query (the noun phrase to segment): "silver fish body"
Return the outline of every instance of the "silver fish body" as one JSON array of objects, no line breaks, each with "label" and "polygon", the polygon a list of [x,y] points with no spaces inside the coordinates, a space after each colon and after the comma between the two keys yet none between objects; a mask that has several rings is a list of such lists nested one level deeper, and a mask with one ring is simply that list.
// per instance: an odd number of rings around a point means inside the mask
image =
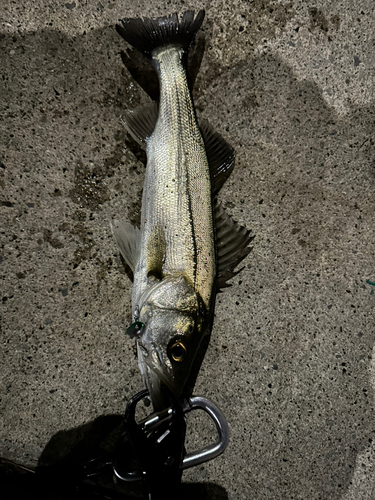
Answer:
[{"label": "silver fish body", "polygon": [[[159,396],[149,382],[153,377],[146,374],[151,370],[157,374],[159,379],[178,397],[181,393],[203,334],[212,302],[216,268],[214,240],[210,173],[203,140],[196,119],[185,70],[182,63],[183,48],[168,46],[157,51],[152,57],[159,76],[160,88],[159,114],[154,131],[147,141],[147,164],[142,203],[141,235],[140,254],[134,273],[133,304],[133,316],[139,310],[139,320],[146,326],[138,345],[139,365],[150,391],[154,395],[154,407]],[[184,347],[187,353],[182,361],[175,361],[168,349],[178,340]],[[169,296],[168,307],[154,299],[161,292]],[[142,300],[144,295],[148,296],[147,301]]]},{"label": "silver fish body", "polygon": [[[141,231],[126,223],[114,223],[113,230],[123,256],[134,271],[133,304],[133,319],[137,325],[137,348],[139,368],[155,409],[160,409],[167,403],[163,387],[167,387],[176,398],[182,395],[203,337],[211,326],[218,273],[224,269],[228,280],[233,274],[232,269],[250,250],[244,250],[244,236],[240,244],[243,253],[233,259],[225,242],[221,251],[226,265],[218,266],[215,246],[213,192],[212,179],[216,179],[217,191],[233,167],[234,151],[208,127],[205,142],[197,122],[185,68],[185,56],[192,39],[202,23],[204,15],[202,10],[195,19],[192,12],[185,13],[180,23],[176,15],[153,20],[125,19],[117,29],[126,40],[151,59],[158,76],[160,96],[156,122],[145,133],[144,124],[153,115],[148,112],[126,118],[125,125],[134,138],[145,135],[147,163],[142,202]],[[216,223],[227,240],[229,232],[236,234],[244,229],[230,224],[220,209]],[[207,155],[208,150],[213,158],[210,165]],[[247,233],[246,247],[249,240]]]},{"label": "silver fish body", "polygon": [[160,98],[158,119],[153,133],[147,141],[147,164],[142,203],[141,238],[140,258],[136,267],[133,294],[133,302],[136,306],[149,283],[148,277],[162,274],[163,276],[182,275],[193,285],[194,289],[209,310],[216,270],[212,212],[212,197],[210,173],[203,140],[196,120],[185,71],[182,63],[183,49],[170,46],[160,50],[154,56],[160,83]]}]

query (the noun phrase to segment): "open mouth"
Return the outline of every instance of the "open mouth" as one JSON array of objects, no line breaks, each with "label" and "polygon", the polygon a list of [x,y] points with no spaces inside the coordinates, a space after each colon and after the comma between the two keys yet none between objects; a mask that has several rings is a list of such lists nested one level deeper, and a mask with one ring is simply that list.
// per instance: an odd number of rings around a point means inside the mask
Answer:
[{"label": "open mouth", "polygon": [[164,389],[162,381],[160,378],[150,367],[146,361],[149,356],[149,354],[145,348],[141,343],[137,343],[138,359],[138,363],[139,367],[142,377],[144,383],[150,395],[151,400],[155,411],[159,411],[163,409],[169,405],[166,396],[165,387]]},{"label": "open mouth", "polygon": [[[171,396],[178,397],[181,391],[176,391],[176,387],[162,370],[157,367],[150,367],[149,362],[150,364],[152,356],[141,342],[137,342],[138,359],[138,363],[142,378],[150,396],[155,411],[161,410],[170,405]],[[158,355],[161,365],[162,361]]]}]

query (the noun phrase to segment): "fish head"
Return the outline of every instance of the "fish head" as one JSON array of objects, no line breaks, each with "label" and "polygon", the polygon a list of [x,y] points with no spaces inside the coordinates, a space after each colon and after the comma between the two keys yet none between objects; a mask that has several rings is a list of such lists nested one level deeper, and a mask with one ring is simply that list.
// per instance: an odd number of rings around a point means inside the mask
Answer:
[{"label": "fish head", "polygon": [[174,282],[164,282],[154,289],[153,293],[149,293],[146,301],[141,306],[139,320],[143,326],[142,330],[137,340],[138,363],[145,384],[148,389],[155,409],[163,406],[163,387],[167,388],[177,398],[181,395],[190,373],[199,346],[202,339],[204,314],[202,308],[202,303],[191,285],[182,279],[178,279]]}]

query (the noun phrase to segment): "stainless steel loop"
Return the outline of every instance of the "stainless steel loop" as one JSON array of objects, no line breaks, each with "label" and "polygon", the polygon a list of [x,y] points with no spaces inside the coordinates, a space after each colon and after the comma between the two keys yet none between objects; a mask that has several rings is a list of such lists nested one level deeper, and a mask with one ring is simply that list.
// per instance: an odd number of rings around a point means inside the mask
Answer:
[{"label": "stainless steel loop", "polygon": [[187,469],[213,459],[223,453],[227,446],[229,441],[229,433],[227,423],[224,416],[216,405],[211,401],[206,398],[198,396],[193,396],[187,400],[187,403],[184,409],[184,414],[197,409],[201,409],[208,413],[211,418],[214,422],[218,433],[218,440],[213,444],[196,451],[188,453],[184,458],[180,467],[183,470]]},{"label": "stainless steel loop", "polygon": [[[217,441],[210,445],[206,446],[199,450],[188,453],[183,459],[180,466],[181,471],[187,469],[213,459],[224,452],[228,444],[229,438],[229,433],[227,424],[223,415],[217,406],[211,401],[206,398],[198,396],[193,396],[184,402],[182,409],[184,414],[188,413],[195,410],[204,410],[211,418],[215,424],[218,435]],[[160,424],[173,418],[173,413],[172,408],[167,408],[161,412],[152,414],[147,418],[141,421],[140,424],[144,432],[148,432],[156,429]],[[140,481],[143,473],[139,470],[129,472],[124,470],[120,472],[114,464],[113,469],[116,476],[120,479],[127,482]]]}]

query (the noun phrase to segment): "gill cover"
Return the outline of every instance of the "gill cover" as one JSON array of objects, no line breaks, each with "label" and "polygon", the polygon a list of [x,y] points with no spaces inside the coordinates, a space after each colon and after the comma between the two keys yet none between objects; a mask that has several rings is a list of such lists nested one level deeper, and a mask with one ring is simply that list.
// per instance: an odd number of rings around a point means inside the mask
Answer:
[{"label": "gill cover", "polygon": [[155,384],[154,375],[177,397],[181,395],[190,372],[205,328],[206,311],[203,302],[185,277],[181,275],[176,276],[168,276],[145,293],[145,297],[141,298],[139,321],[144,324],[141,335],[138,339],[138,349],[139,363],[144,381],[150,392],[154,406],[160,396],[159,391],[162,389]]}]

